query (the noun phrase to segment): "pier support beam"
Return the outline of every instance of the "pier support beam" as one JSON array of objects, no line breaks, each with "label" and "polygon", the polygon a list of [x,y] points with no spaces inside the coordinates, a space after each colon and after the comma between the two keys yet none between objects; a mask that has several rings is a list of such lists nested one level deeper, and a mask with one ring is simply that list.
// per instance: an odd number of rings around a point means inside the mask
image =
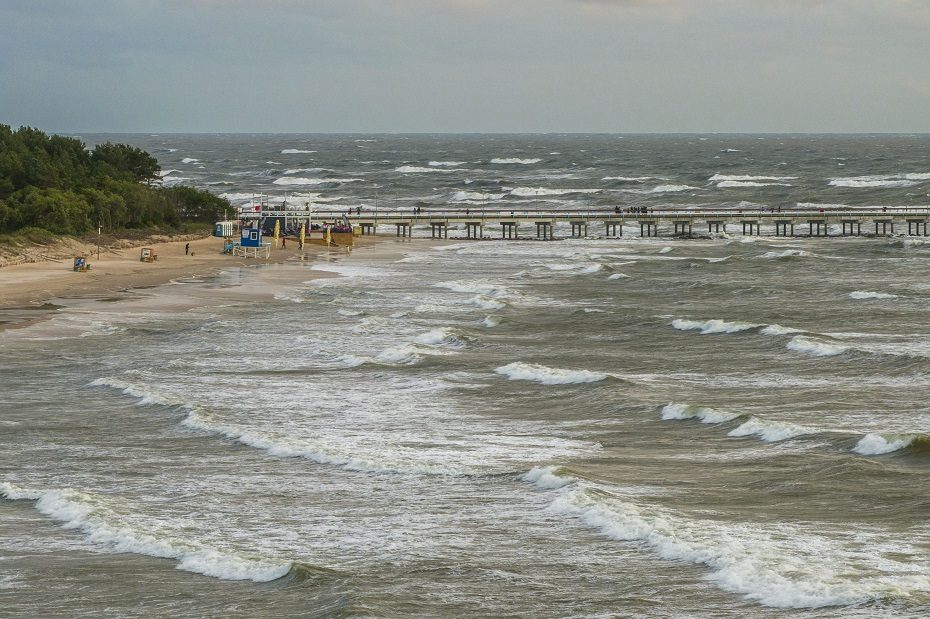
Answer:
[{"label": "pier support beam", "polygon": [[723,232],[726,233],[726,223],[722,221],[714,220],[707,220],[708,228],[708,232],[711,233],[711,232],[720,233],[722,228]]},{"label": "pier support beam", "polygon": [[675,236],[682,235],[692,236],[692,221],[675,221],[673,223]]},{"label": "pier support beam", "polygon": [[740,222],[742,225],[742,234],[747,236],[747,228],[748,230],[748,235],[751,236],[756,235],[760,235],[760,225],[758,221],[754,220],[744,220]]},{"label": "pier support beam", "polygon": [[[545,221],[547,222],[536,222],[536,236],[537,240],[553,240],[552,226],[552,222]],[[573,224],[573,237],[574,235],[574,222]]]},{"label": "pier support beam", "polygon": [[397,232],[396,236],[406,238],[412,238],[412,225],[408,222],[398,222],[396,224]]},{"label": "pier support beam", "polygon": [[517,226],[516,222],[501,222],[501,227],[502,239],[517,239]]},{"label": "pier support beam", "polygon": [[842,236],[861,236],[861,221],[855,220],[844,220],[841,222],[842,226]]},{"label": "pier support beam", "polygon": [[[794,228],[794,222],[790,220],[776,220],[775,223],[775,236],[794,236],[795,233]],[[790,235],[789,232],[789,225],[790,227]]]},{"label": "pier support beam", "polygon": [[658,221],[640,221],[641,233],[641,237],[658,237]]},{"label": "pier support beam", "polygon": [[448,225],[444,222],[431,222],[431,238],[448,238]]},{"label": "pier support beam", "polygon": [[[882,220],[874,219],[875,229],[875,235],[887,235],[889,232],[889,226],[890,228],[890,233],[894,235],[894,224],[893,220],[888,219]],[[881,232],[879,232],[879,226],[881,226]]]},{"label": "pier support beam", "polygon": [[571,234],[572,238],[583,238],[587,236],[587,222],[583,221],[571,221],[571,227],[572,231]]},{"label": "pier support beam", "polygon": [[377,227],[374,222],[360,222],[359,224],[362,235],[376,235],[377,233],[376,231]]},{"label": "pier support beam", "polygon": [[609,237],[622,237],[622,222],[608,220],[605,221],[606,231],[606,235]]},{"label": "pier support beam", "polygon": [[483,225],[479,222],[466,222],[466,237],[469,239],[479,239],[483,238]]},{"label": "pier support beam", "polygon": [[[907,220],[908,230],[908,236],[928,236],[928,220],[924,219],[917,220],[913,219]],[[921,226],[923,226],[923,231],[921,234]],[[913,225],[913,231],[911,230]]]},{"label": "pier support beam", "polygon": [[809,228],[809,236],[818,236],[816,237],[825,236],[829,236],[828,232],[828,228],[827,224],[825,220],[808,220]]}]

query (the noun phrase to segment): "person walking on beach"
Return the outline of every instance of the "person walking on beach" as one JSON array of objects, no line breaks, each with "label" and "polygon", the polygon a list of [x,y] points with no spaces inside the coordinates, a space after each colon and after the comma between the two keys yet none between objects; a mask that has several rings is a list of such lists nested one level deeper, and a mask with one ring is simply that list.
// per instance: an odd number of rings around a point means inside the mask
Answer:
[{"label": "person walking on beach", "polygon": [[185,246],[185,255],[189,255],[190,243],[186,243]]}]

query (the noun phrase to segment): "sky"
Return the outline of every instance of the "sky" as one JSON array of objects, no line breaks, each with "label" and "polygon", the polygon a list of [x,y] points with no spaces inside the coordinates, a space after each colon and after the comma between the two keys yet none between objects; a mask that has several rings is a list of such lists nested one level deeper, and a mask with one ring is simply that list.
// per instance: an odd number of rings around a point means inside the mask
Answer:
[{"label": "sky", "polygon": [[643,132],[930,132],[930,0],[12,0],[0,0],[0,124],[35,126],[48,131],[117,132]]}]

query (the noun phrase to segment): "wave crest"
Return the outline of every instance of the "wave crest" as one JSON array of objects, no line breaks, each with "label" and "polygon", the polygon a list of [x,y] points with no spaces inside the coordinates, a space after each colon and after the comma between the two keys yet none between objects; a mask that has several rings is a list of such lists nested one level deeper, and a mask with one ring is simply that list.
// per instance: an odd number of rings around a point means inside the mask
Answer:
[{"label": "wave crest", "polygon": [[533,381],[548,385],[554,385],[588,383],[601,381],[607,378],[609,374],[584,370],[571,370],[547,367],[542,365],[519,362],[514,362],[494,369],[495,373],[506,376],[511,380],[520,380]]},{"label": "wave crest", "polygon": [[680,319],[674,319],[671,324],[676,329],[685,331],[690,330],[698,330],[703,334],[731,334],[756,328],[761,326],[757,324],[741,322],[730,322],[719,319],[713,319],[705,321],[699,321]]},{"label": "wave crest", "polygon": [[112,507],[102,498],[69,488],[57,490],[41,490],[22,488],[5,481],[0,486],[0,495],[10,500],[33,500],[38,511],[62,523],[65,528],[81,530],[92,542],[105,546],[115,552],[124,552],[178,560],[178,569],[227,580],[249,580],[257,582],[268,582],[284,577],[294,567],[292,562],[272,559],[247,557],[217,550],[198,542],[176,539],[153,532],[152,528],[140,526]]},{"label": "wave crest", "polygon": [[789,350],[820,357],[836,356],[845,352],[850,348],[842,345],[828,343],[805,336],[799,335],[792,338],[786,345]]}]

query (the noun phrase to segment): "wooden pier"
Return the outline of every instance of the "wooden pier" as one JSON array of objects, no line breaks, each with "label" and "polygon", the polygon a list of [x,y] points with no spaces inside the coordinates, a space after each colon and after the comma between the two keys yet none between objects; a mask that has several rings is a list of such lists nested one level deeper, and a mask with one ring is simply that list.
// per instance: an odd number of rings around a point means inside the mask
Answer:
[{"label": "wooden pier", "polygon": [[[664,210],[645,213],[625,213],[614,210],[568,210],[564,211],[495,209],[425,210],[420,212],[356,210],[345,211],[319,210],[257,211],[242,209],[238,217],[245,221],[275,217],[326,224],[350,224],[359,228],[363,236],[377,234],[380,228],[396,231],[397,238],[412,238],[415,228],[429,230],[432,238],[449,238],[449,229],[461,229],[465,239],[497,238],[511,240],[524,239],[553,240],[556,224],[564,224],[572,238],[585,238],[592,232],[598,236],[622,237],[625,226],[639,232],[638,237],[685,237],[740,231],[743,235],[756,236],[766,234],[779,237],[886,236],[907,230],[908,236],[929,236],[930,206],[917,207],[777,210],[754,211],[724,210]],[[830,234],[831,225],[842,231],[838,234]]]}]

